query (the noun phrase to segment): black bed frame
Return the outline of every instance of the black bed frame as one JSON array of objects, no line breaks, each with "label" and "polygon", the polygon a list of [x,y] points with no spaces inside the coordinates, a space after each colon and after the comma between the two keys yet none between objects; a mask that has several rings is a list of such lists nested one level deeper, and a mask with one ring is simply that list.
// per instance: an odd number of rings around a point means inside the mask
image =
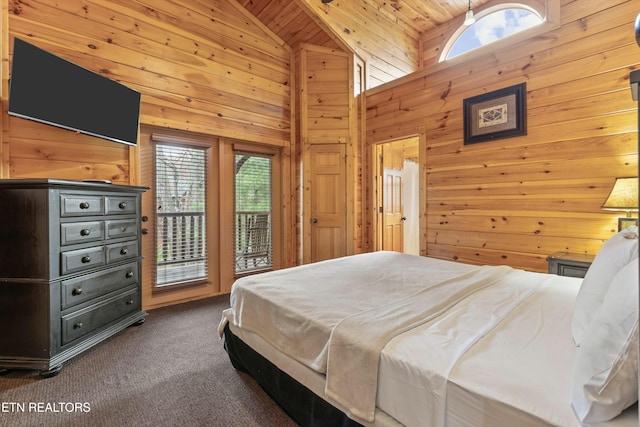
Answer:
[{"label": "black bed frame", "polygon": [[227,324],[224,329],[224,347],[228,354],[234,368],[251,375],[272,399],[297,423],[302,426],[327,427],[354,427],[362,425],[347,417],[343,412],[336,408],[275,366],[275,365],[259,354],[231,332]]}]

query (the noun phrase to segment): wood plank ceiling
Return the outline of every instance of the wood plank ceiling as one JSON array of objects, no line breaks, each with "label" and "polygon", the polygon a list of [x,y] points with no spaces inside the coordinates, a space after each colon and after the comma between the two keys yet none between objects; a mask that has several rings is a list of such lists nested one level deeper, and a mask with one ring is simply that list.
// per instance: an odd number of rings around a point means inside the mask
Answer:
[{"label": "wood plank ceiling", "polygon": [[[468,5],[468,0],[335,0],[326,4],[319,0],[239,0],[237,1],[282,39],[285,43],[294,48],[300,43],[307,43],[334,48],[348,48],[362,57],[365,61],[383,70],[391,80],[419,69],[420,60],[419,55],[420,35],[466,12]],[[480,6],[490,0],[472,0],[472,7]]]}]

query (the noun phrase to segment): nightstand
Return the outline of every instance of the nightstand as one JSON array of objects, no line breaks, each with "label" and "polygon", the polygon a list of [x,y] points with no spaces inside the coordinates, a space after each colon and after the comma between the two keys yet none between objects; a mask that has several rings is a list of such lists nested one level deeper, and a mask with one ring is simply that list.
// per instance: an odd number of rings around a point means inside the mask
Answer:
[{"label": "nightstand", "polygon": [[548,272],[552,274],[556,274],[561,276],[565,276],[583,278],[594,259],[593,255],[580,254],[564,252],[557,252],[547,257],[548,265]]}]

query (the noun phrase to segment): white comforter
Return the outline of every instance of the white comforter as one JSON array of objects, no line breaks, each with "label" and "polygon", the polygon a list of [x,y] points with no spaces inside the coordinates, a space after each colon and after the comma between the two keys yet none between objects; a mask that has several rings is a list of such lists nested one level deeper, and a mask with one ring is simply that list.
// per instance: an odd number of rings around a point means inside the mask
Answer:
[{"label": "white comforter", "polygon": [[[326,394],[349,410],[351,414],[367,421],[374,421],[377,390],[378,370],[380,354],[387,343],[394,337],[436,319],[451,309],[459,302],[486,288],[495,286],[515,272],[507,266],[493,267],[485,266],[477,270],[433,284],[425,284],[424,288],[418,292],[404,296],[400,292],[391,296],[390,301],[375,308],[347,316],[335,326],[329,339],[329,350],[327,364]],[[463,349],[467,342],[458,341],[457,349]],[[479,336],[483,330],[483,324],[479,327],[473,338]],[[446,386],[443,381],[438,387]]]},{"label": "white comforter", "polygon": [[391,252],[376,252],[332,260],[241,278],[234,283],[230,297],[231,307],[225,313],[225,318],[240,328],[256,333],[268,341],[276,348],[317,372],[326,373],[330,336],[335,326],[346,317],[383,306],[388,303],[417,293],[425,288],[479,269],[474,266],[445,262]]},{"label": "white comforter", "polygon": [[[515,270],[504,280],[478,292],[441,316],[391,341],[382,352],[378,406],[394,416],[406,426],[456,426],[529,426],[533,425],[580,426],[570,407],[571,366],[576,351],[571,339],[569,327],[573,304],[579,279]],[[403,398],[396,397],[401,389]],[[504,406],[490,408],[496,404]]]},{"label": "white comforter", "polygon": [[[514,413],[533,414],[533,426],[542,420],[552,425],[578,426],[569,404],[568,379],[575,350],[569,336],[549,334],[555,327],[544,322],[559,320],[568,331],[568,324],[561,316],[570,316],[579,280],[501,267],[481,267],[390,252],[376,252],[292,268],[239,279],[232,287],[231,308],[225,311],[219,330],[228,322],[240,329],[254,333],[291,358],[326,377],[325,391],[327,399],[337,403],[356,419],[371,422],[375,405],[405,425],[474,425],[491,426],[499,424],[487,419],[486,405],[504,402]],[[567,296],[557,304],[538,301],[560,279],[568,279]],[[523,315],[538,325],[522,335],[519,321],[511,321]],[[483,398],[473,402],[467,401],[467,389]],[[533,389],[525,382],[539,379],[541,389]],[[457,422],[451,417],[467,416],[472,418]],[[550,306],[554,307],[552,316],[542,312]],[[480,406],[474,414],[473,404]]]}]

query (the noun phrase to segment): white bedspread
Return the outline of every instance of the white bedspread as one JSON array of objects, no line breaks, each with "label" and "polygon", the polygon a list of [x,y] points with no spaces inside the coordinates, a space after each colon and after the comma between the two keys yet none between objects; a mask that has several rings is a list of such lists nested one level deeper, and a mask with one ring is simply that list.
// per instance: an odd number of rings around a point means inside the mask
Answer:
[{"label": "white bedspread", "polygon": [[[242,336],[278,360],[278,366],[321,395],[324,382],[325,398],[365,425],[382,425],[394,419],[406,426],[456,426],[475,427],[548,426],[579,427],[569,402],[570,375],[576,351],[570,336],[570,319],[580,279],[516,270],[506,267],[481,267],[390,252],[377,252],[338,259],[242,278],[233,285],[231,296],[231,308],[225,311],[219,327],[220,335],[227,321]],[[624,418],[620,417],[607,425],[626,426],[637,424],[637,412],[628,412]],[[372,422],[374,401],[379,415]]]},{"label": "white bedspread", "polygon": [[332,260],[241,278],[234,283],[230,296],[231,308],[226,311],[224,319],[241,328],[257,334],[293,359],[320,373],[326,373],[330,334],[338,322],[351,315],[380,307],[392,301],[400,299],[446,280],[480,269],[480,267],[391,252],[376,252]]},{"label": "white bedspread", "polygon": [[[430,321],[451,308],[474,293],[498,283],[515,271],[508,266],[484,267],[435,284],[425,283],[425,287],[417,292],[396,298],[401,292],[389,296],[390,302],[346,317],[335,326],[329,340],[329,348],[327,368],[326,394],[349,410],[355,416],[368,421],[374,421],[377,390],[378,366],[381,351],[391,338]],[[463,341],[460,346],[467,344]]]},{"label": "white bedspread", "polygon": [[[501,396],[505,392],[501,385],[496,384],[497,376],[504,371],[499,365],[507,360],[516,364],[520,363],[520,371],[508,374],[514,382],[519,382],[525,372],[531,368],[526,361],[530,353],[512,353],[512,347],[502,349],[502,353],[491,375],[488,370],[483,375],[459,375],[459,363],[470,360],[469,356],[478,345],[483,346],[487,339],[505,326],[505,319],[526,307],[535,312],[543,311],[535,299],[536,294],[553,282],[557,276],[515,270],[503,280],[490,287],[478,292],[435,320],[416,328],[409,333],[391,341],[383,351],[380,374],[380,392],[377,404],[384,410],[394,414],[403,425],[412,426],[426,425],[433,426],[457,425],[451,419],[466,413],[467,408],[457,407],[455,413],[451,413],[450,389],[452,377],[461,380],[467,385],[473,379],[484,385],[484,392],[477,395],[494,398],[496,392]],[[527,393],[529,384],[521,383],[521,390],[507,389],[509,403],[536,401],[536,393]],[[513,328],[520,327],[522,341],[531,340],[529,325],[518,323]],[[536,371],[531,375],[551,389],[548,375],[541,371]],[[570,404],[566,401],[566,412],[571,413]],[[555,391],[549,390],[544,394],[552,396]],[[559,363],[559,366],[567,367],[568,363]],[[479,425],[488,426],[493,424],[484,422]],[[548,321],[556,321],[556,317],[550,317]],[[484,414],[480,412],[475,414],[482,418]],[[539,422],[550,420],[540,417]],[[470,425],[476,425],[481,421],[477,420]],[[554,323],[550,323],[547,327],[553,328]],[[402,398],[397,397],[401,390]]]},{"label": "white bedspread", "polygon": [[[396,335],[430,321],[477,291],[502,282],[512,275],[521,273],[506,266],[488,266],[478,267],[391,252],[376,252],[298,267],[240,279],[232,286],[231,307],[225,315],[235,325],[259,335],[281,351],[319,373],[327,373],[326,394],[360,419],[370,421],[374,419],[380,353],[388,341]],[[456,352],[461,355],[466,344],[477,339],[486,330],[480,326],[470,340],[462,341]],[[514,305],[518,299],[514,295],[505,297]],[[445,383],[441,381],[434,388],[443,387]]]}]

